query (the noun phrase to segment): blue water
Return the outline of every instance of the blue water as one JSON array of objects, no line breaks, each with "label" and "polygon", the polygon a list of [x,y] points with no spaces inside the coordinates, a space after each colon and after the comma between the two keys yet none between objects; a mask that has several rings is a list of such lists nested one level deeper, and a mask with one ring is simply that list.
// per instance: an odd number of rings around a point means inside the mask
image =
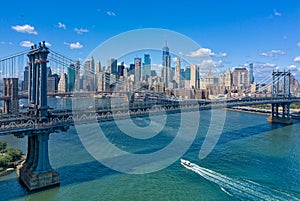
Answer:
[{"label": "blue water", "polygon": [[[211,177],[206,177],[183,167],[178,160],[162,170],[146,174],[125,174],[106,167],[93,158],[84,147],[80,140],[75,127],[71,127],[67,132],[51,134],[49,142],[50,160],[53,168],[57,169],[61,179],[61,186],[34,193],[30,193],[18,183],[15,173],[0,178],[0,200],[253,200],[270,198],[275,191],[281,200],[296,200],[300,198],[300,121],[295,121],[293,125],[284,126],[266,123],[267,116],[261,115],[227,111],[225,124],[220,138],[210,154],[205,159],[199,160],[199,154],[210,124],[217,137],[218,122],[210,123],[211,111],[201,111],[199,126],[196,137],[188,150],[181,156],[210,172]],[[147,139],[139,139],[128,136],[121,132],[116,123],[112,122],[101,123],[101,128],[109,141],[120,149],[137,154],[148,154],[161,150],[170,144],[175,139],[180,128],[180,123],[185,120],[186,126],[196,118],[196,113],[192,112],[188,114],[189,118],[181,119],[181,114],[174,114],[168,115],[164,128],[154,137]],[[11,145],[26,151],[26,138],[18,139],[12,136],[3,136],[0,140],[5,140]],[[144,127],[149,126],[150,122],[149,118],[134,120],[135,124]],[[148,166],[154,167],[159,163],[163,163],[170,159],[161,157],[160,161],[155,161]],[[187,133],[180,138],[182,143],[189,141],[192,135]],[[92,129],[86,126],[87,132],[97,132]],[[216,114],[224,114],[224,110],[218,110]],[[141,162],[141,166],[148,165]]]}]

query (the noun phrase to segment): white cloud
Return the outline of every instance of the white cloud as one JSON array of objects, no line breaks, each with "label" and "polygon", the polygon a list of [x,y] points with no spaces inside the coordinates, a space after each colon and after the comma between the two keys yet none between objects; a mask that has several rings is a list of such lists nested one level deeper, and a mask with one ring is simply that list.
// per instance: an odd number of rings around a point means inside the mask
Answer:
[{"label": "white cloud", "polygon": [[276,67],[276,65],[272,63],[262,63],[261,66],[263,67],[272,68]]},{"label": "white cloud", "polygon": [[30,41],[22,41],[21,43],[20,41],[20,46],[28,48],[34,45],[35,44]]},{"label": "white cloud", "polygon": [[66,25],[60,22],[58,24],[58,28],[66,29]]},{"label": "white cloud", "polygon": [[211,49],[207,48],[199,48],[199,49],[193,52],[189,52],[191,53],[185,56],[194,57],[210,57],[208,56],[217,57],[226,57],[227,55],[227,53],[223,53],[217,54],[213,52],[212,51]]},{"label": "white cloud", "polygon": [[81,42],[72,43],[68,43],[64,42],[64,44],[69,46],[71,50],[72,49],[79,49],[83,48],[83,45],[79,43]]},{"label": "white cloud", "polygon": [[48,42],[45,42],[45,45],[49,47],[53,45],[52,44]]},{"label": "white cloud", "polygon": [[298,41],[297,46],[300,47],[300,42],[299,43]]},{"label": "white cloud", "polygon": [[274,10],[274,15],[279,17],[282,16],[282,13],[281,13],[276,10]]},{"label": "white cloud", "polygon": [[297,66],[295,65],[291,65],[286,67],[290,70],[297,70]]},{"label": "white cloud", "polygon": [[[30,41],[22,41],[21,43],[20,41],[20,46],[28,48],[34,45],[34,43]],[[45,42],[45,45],[49,47],[52,46],[49,42]]]},{"label": "white cloud", "polygon": [[5,45],[14,45],[12,44],[14,43],[10,42],[1,41],[0,44]]},{"label": "white cloud", "polygon": [[221,60],[219,61],[214,61],[210,59],[206,60],[203,60],[198,66],[201,68],[215,68],[222,67],[224,66],[222,61]]},{"label": "white cloud", "polygon": [[26,24],[24,25],[20,25],[12,26],[11,28],[16,31],[21,33],[25,33],[37,35],[38,33],[33,26]]},{"label": "white cloud", "polygon": [[89,30],[87,29],[79,28],[81,29],[75,28],[74,31],[78,33],[76,34],[80,34],[81,36],[81,34],[89,32]]},{"label": "white cloud", "polygon": [[278,55],[282,55],[280,56],[287,54],[281,50],[270,50],[272,51],[264,52],[263,52],[259,54],[260,56],[271,57]]},{"label": "white cloud", "polygon": [[115,13],[111,11],[107,11],[106,14],[110,16],[116,16],[116,14]]},{"label": "white cloud", "polygon": [[298,57],[295,57],[293,61],[296,62],[300,62],[300,56],[296,56]]}]

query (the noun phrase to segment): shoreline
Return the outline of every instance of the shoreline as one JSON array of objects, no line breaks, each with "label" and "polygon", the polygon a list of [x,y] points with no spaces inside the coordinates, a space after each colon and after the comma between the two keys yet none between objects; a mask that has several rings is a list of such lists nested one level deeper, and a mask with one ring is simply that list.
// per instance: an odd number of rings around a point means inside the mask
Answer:
[{"label": "shoreline", "polygon": [[258,114],[266,116],[269,116],[271,114],[271,110],[262,109],[258,108],[242,107],[236,107],[232,108],[224,108],[227,110],[231,111],[242,112],[254,114]]},{"label": "shoreline", "polygon": [[[247,113],[256,114],[267,116],[271,115],[271,110],[258,108],[244,107],[235,107],[231,108],[225,108],[226,110],[239,112],[243,112]],[[300,109],[290,109],[290,114],[297,113],[299,113],[300,115]],[[293,117],[291,114],[291,118],[294,119],[300,119],[297,117]]]},{"label": "shoreline", "polygon": [[13,163],[13,167],[6,168],[5,170],[1,171],[0,172],[0,177],[6,176],[7,175],[15,171],[16,170],[18,165],[20,165],[24,160],[25,162],[26,156],[25,154],[22,154],[21,159],[14,162]]}]

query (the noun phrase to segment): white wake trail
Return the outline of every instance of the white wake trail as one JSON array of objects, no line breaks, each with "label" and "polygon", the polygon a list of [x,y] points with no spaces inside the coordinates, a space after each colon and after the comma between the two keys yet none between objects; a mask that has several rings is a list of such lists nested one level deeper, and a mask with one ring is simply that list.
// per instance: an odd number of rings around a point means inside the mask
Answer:
[{"label": "white wake trail", "polygon": [[185,160],[181,160],[181,164],[186,168],[193,171],[201,176],[207,180],[216,184],[220,187],[222,191],[231,196],[244,200],[271,200],[269,201],[286,200],[288,201],[293,200],[300,201],[300,199],[288,194],[259,184],[252,181],[246,180],[242,180],[231,178],[211,170],[206,168],[201,167],[195,164]]}]

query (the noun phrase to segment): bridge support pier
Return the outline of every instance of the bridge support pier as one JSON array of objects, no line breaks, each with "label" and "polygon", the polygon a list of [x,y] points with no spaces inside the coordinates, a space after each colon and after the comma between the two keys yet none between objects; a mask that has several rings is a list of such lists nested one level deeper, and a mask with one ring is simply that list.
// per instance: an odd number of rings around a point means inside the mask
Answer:
[{"label": "bridge support pier", "polygon": [[[268,118],[268,122],[273,123],[290,124],[294,123],[293,122],[290,116],[290,103],[283,103],[279,104],[272,104],[272,113],[270,117]],[[280,105],[282,109],[282,113],[280,115],[279,109]]]},{"label": "bridge support pier", "polygon": [[59,185],[60,181],[59,180],[59,174],[55,170],[51,168],[48,152],[48,148],[49,132],[45,131],[43,132],[39,131],[38,133],[28,136],[28,145],[27,156],[25,162],[19,166],[17,172],[20,180],[30,191],[44,188],[56,185]]}]

